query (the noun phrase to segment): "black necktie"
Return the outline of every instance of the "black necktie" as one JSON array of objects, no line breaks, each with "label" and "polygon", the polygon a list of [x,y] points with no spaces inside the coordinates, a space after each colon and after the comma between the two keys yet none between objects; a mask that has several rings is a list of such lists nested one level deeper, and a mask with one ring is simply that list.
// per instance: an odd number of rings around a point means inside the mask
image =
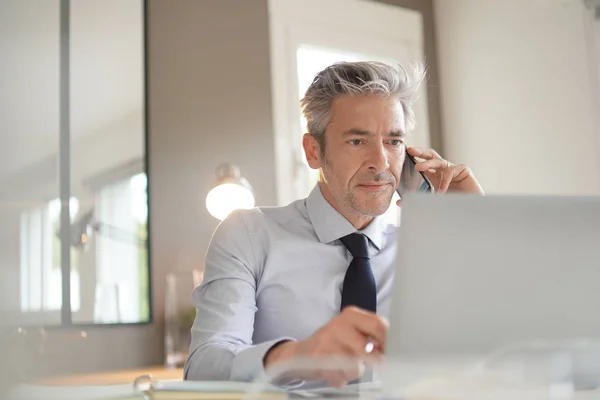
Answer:
[{"label": "black necktie", "polygon": [[368,252],[368,240],[366,236],[362,234],[354,233],[341,238],[341,241],[353,256],[353,258],[347,270],[343,284],[341,306],[341,311],[344,307],[352,305],[372,312],[376,312],[377,299],[376,285],[373,273],[371,267]]}]

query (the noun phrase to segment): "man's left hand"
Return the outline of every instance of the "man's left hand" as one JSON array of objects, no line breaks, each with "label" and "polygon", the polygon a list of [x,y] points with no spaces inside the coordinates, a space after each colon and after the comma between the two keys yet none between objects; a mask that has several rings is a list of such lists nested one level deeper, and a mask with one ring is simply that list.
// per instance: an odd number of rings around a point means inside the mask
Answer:
[{"label": "man's left hand", "polygon": [[424,173],[433,185],[436,193],[455,192],[479,194],[483,196],[484,192],[474,175],[468,166],[462,164],[456,165],[444,159],[433,149],[422,149],[413,147],[409,147],[406,151],[418,161],[415,169]]}]

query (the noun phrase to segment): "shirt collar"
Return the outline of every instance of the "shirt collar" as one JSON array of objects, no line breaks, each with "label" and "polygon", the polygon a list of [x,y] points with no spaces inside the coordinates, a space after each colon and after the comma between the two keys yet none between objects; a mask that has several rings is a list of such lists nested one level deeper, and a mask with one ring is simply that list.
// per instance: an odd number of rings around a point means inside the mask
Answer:
[{"label": "shirt collar", "polygon": [[346,235],[357,232],[365,234],[379,251],[383,246],[383,234],[384,222],[381,216],[375,217],[373,221],[363,230],[357,231],[348,220],[337,211],[324,197],[321,191],[319,184],[317,183],[305,201],[309,218],[321,243],[330,243]]}]

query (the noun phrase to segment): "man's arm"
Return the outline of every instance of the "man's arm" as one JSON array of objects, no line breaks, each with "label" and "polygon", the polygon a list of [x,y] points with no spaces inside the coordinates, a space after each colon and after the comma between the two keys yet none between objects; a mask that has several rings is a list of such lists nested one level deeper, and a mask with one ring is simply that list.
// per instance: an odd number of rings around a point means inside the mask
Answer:
[{"label": "man's arm", "polygon": [[192,301],[196,309],[196,316],[192,331],[190,354],[185,366],[184,378],[191,380],[228,380],[251,381],[264,371],[263,359],[268,350],[282,339],[256,345],[252,345],[252,340],[256,307],[256,290],[258,271],[261,266],[256,254],[263,248],[258,243],[254,243],[253,232],[248,230],[242,212],[234,212],[218,226],[214,233],[206,255],[204,278],[202,284],[193,292]]}]

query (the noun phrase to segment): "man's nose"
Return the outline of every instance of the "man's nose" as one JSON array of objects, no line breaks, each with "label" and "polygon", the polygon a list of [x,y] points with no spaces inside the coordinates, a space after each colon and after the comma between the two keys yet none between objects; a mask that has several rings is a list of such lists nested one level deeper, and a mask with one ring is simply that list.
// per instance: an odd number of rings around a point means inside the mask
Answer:
[{"label": "man's nose", "polygon": [[384,145],[380,144],[375,146],[371,149],[369,160],[369,169],[373,170],[376,172],[380,172],[388,170],[389,168],[388,156],[387,151]]}]

